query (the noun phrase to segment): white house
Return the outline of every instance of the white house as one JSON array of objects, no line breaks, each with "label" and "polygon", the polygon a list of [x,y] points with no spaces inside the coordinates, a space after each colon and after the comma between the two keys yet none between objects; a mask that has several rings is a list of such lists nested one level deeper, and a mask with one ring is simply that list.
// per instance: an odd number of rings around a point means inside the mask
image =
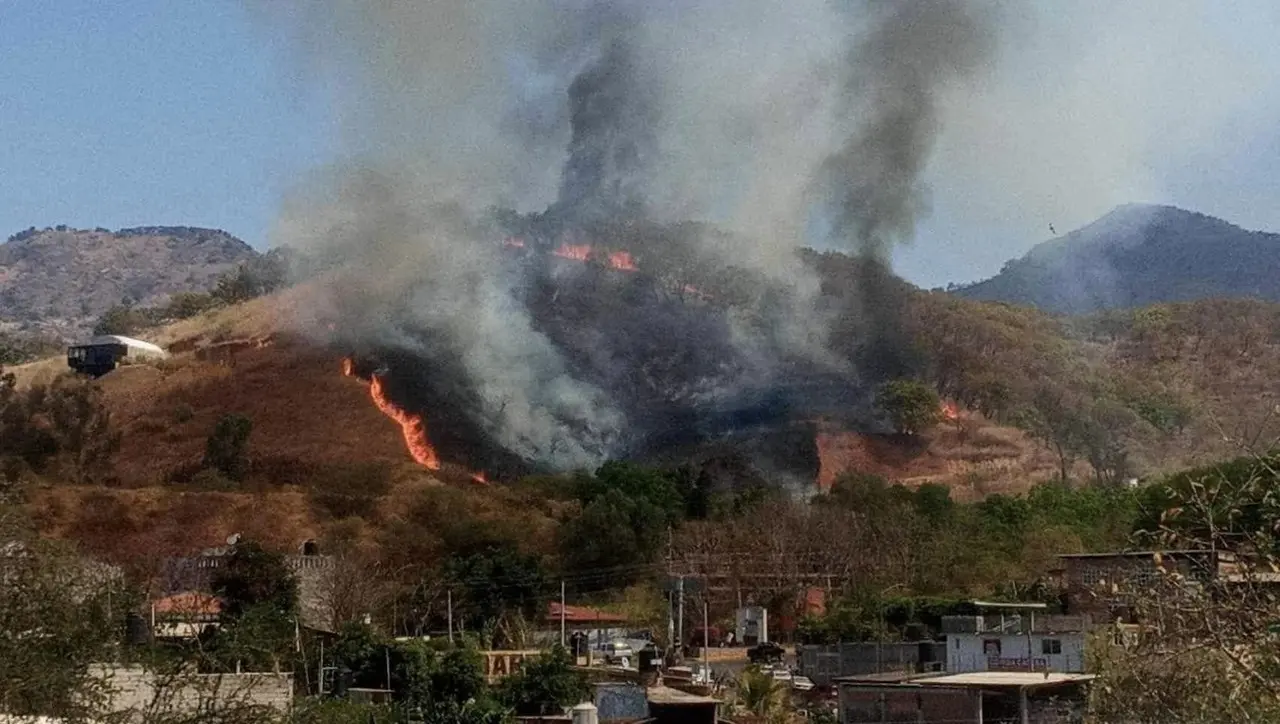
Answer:
[{"label": "white house", "polygon": [[987,604],[977,602],[984,615],[945,617],[943,623],[947,641],[947,673],[990,671],[1022,671],[1083,673],[1085,665],[1085,631],[1089,624],[1085,617],[1046,615],[1044,604]]}]

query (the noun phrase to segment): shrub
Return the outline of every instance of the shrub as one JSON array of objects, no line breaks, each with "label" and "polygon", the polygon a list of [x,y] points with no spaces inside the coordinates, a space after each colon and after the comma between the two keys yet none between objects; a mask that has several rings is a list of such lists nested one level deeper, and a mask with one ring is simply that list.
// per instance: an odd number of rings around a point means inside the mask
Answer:
[{"label": "shrub", "polygon": [[228,414],[219,419],[207,442],[203,465],[208,468],[212,468],[231,480],[240,481],[248,470],[247,446],[252,429],[252,421],[243,415],[235,414]]},{"label": "shrub", "polygon": [[889,419],[895,430],[901,434],[916,434],[937,423],[940,417],[940,399],[936,391],[928,385],[920,381],[907,379],[899,379],[888,382],[881,386],[876,395],[876,405]]}]

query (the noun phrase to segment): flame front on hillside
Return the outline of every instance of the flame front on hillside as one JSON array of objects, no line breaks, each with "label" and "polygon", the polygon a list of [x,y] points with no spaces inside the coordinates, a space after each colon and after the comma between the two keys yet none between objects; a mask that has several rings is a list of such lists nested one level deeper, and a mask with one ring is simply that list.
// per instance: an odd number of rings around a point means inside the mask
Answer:
[{"label": "flame front on hillside", "polygon": [[[381,378],[375,374],[370,377],[370,394],[375,404],[381,412],[399,424],[409,453],[416,462],[431,470],[440,470],[441,464],[438,455],[428,439],[425,423],[420,415],[414,415],[400,408],[386,395]],[[350,358],[343,358],[342,369],[345,376],[355,376],[355,362]]]},{"label": "flame front on hillside", "polygon": [[[635,272],[640,270],[633,255],[628,250],[620,250],[608,252],[598,252],[589,244],[571,244],[566,242],[561,244],[550,253],[557,257],[584,262],[593,259],[601,261],[609,267],[618,271]],[[508,242],[504,242],[508,247],[517,248],[523,248],[523,241],[519,247],[515,247]]]}]

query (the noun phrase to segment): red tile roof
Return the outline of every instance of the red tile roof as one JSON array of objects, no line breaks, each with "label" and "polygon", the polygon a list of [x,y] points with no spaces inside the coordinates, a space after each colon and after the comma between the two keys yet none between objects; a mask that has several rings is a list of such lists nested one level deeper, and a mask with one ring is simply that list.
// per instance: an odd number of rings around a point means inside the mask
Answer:
[{"label": "red tile roof", "polygon": [[[628,617],[620,614],[605,612],[595,608],[566,605],[564,609],[564,619],[567,624],[585,625],[592,624],[623,624],[629,621]],[[561,619],[561,604],[557,602],[549,602],[547,613],[547,624],[558,624]]]},{"label": "red tile roof", "polygon": [[213,616],[218,616],[222,610],[222,603],[220,599],[210,594],[192,591],[188,591],[175,594],[155,600],[152,604],[156,615]]}]

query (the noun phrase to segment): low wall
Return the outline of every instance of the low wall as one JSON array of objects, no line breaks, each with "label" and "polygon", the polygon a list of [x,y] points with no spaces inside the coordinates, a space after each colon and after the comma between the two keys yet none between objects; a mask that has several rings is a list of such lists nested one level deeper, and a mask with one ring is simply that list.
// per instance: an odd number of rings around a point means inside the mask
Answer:
[{"label": "low wall", "polygon": [[[897,672],[919,672],[931,670],[941,670],[945,665],[947,650],[945,644],[932,642],[850,642],[825,646],[809,645],[798,647],[797,660],[800,673],[821,686],[829,685],[837,677]],[[922,661],[922,652],[933,659]]]},{"label": "low wall", "polygon": [[125,714],[129,721],[141,721],[162,713],[236,711],[248,713],[259,710],[265,717],[272,713],[284,715],[290,711],[293,697],[293,678],[291,674],[257,673],[225,674],[206,674],[186,673],[174,676],[160,675],[140,667],[100,665],[94,668],[93,675],[104,680],[110,692],[108,711],[113,714]]}]

